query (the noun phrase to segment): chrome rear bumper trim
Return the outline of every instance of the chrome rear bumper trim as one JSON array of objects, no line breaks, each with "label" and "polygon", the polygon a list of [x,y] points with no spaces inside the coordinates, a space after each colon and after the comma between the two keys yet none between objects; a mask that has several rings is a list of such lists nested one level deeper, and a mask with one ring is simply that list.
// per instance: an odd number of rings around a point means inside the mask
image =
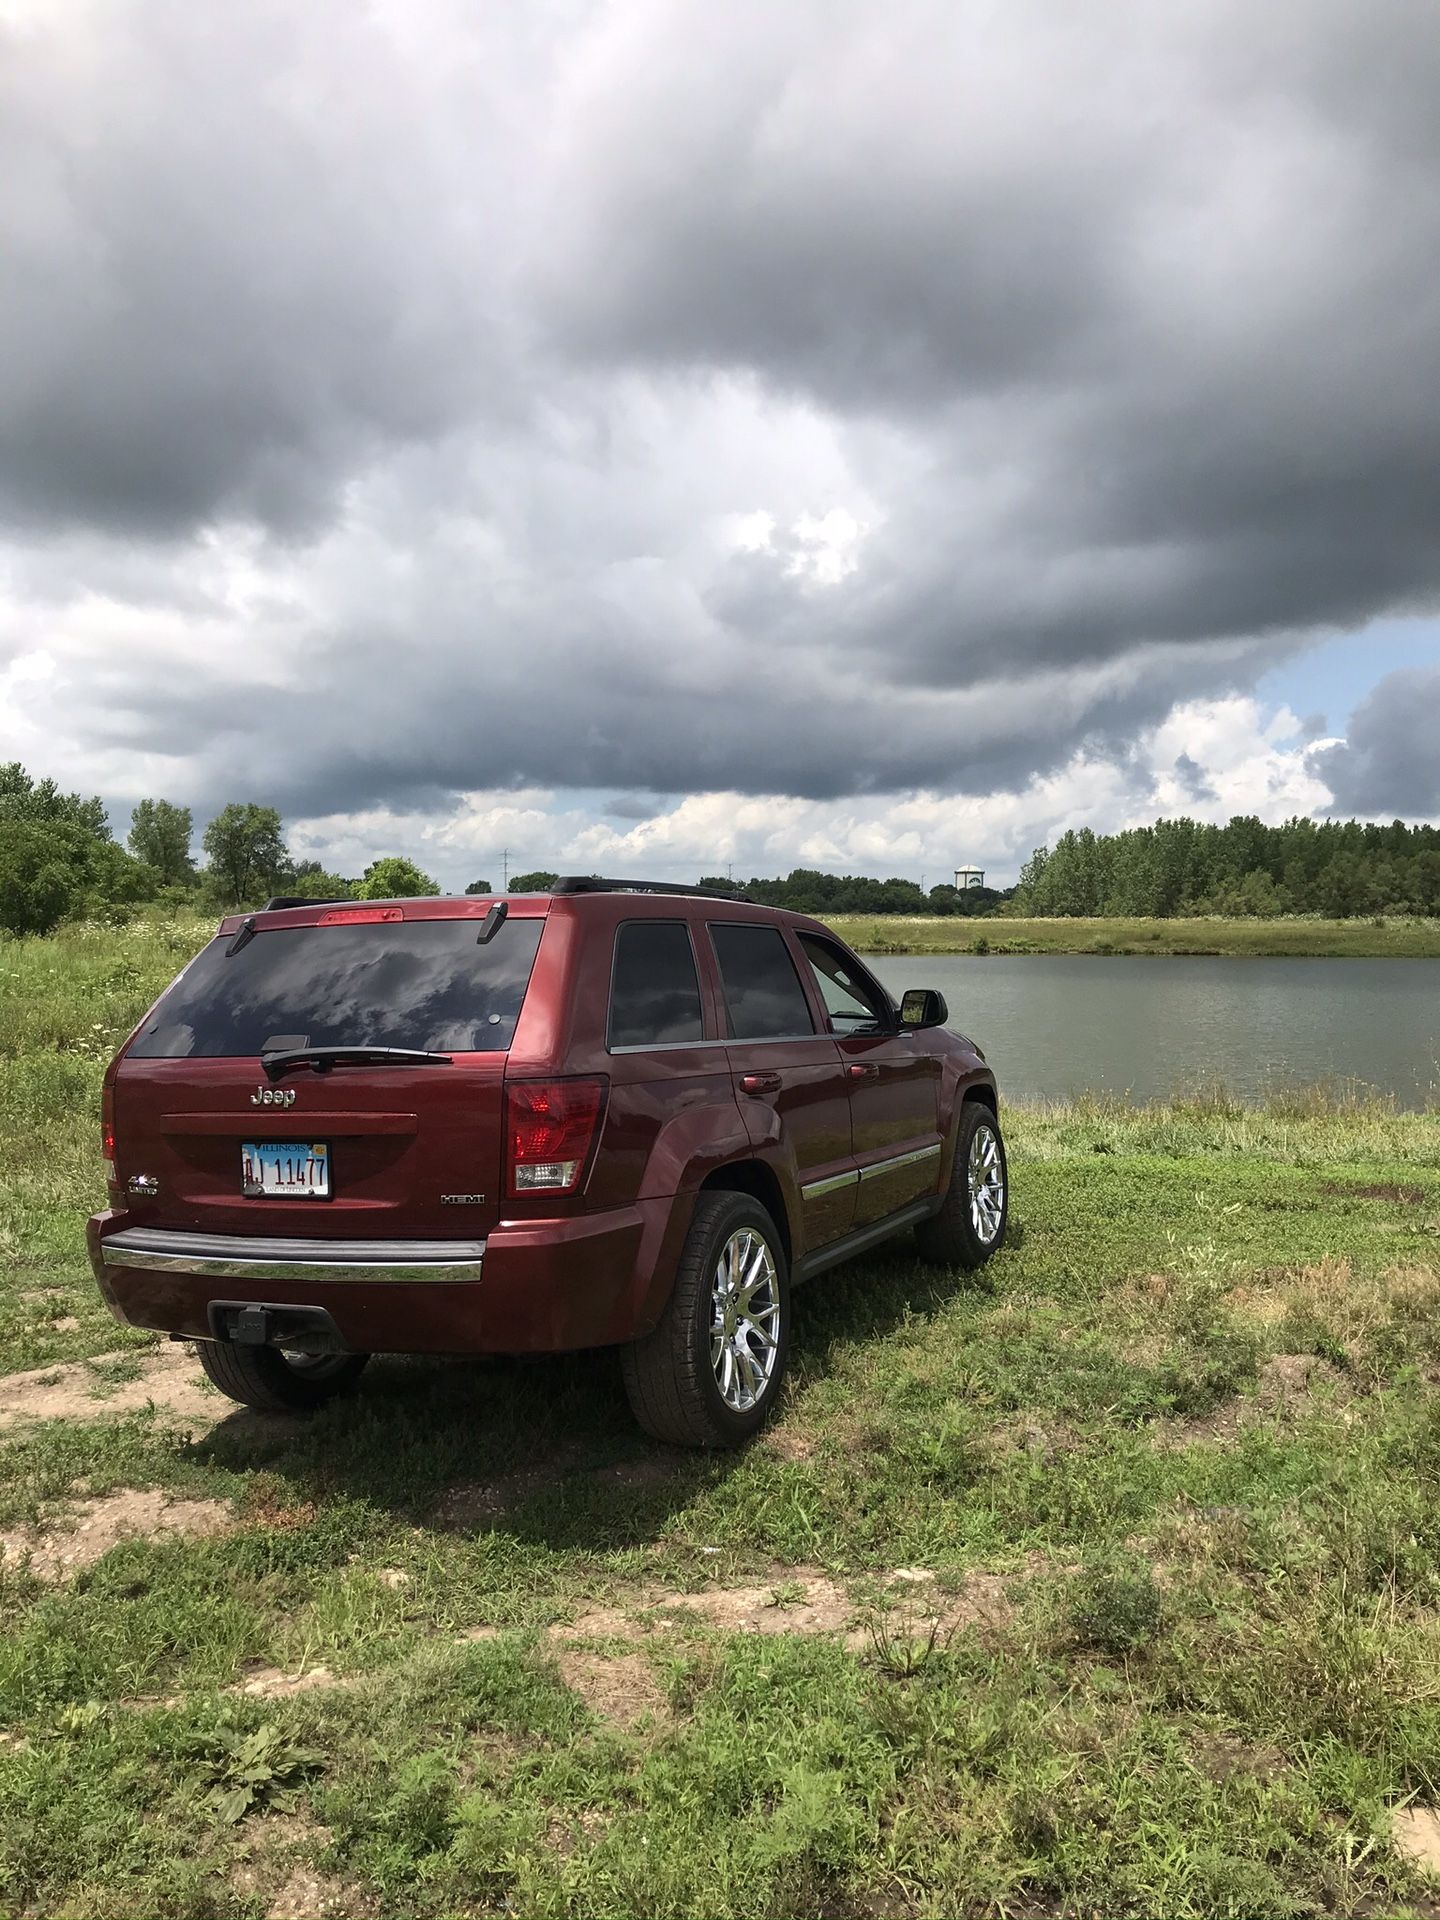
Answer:
[{"label": "chrome rear bumper trim", "polygon": [[248,1237],[127,1228],[101,1242],[101,1255],[106,1265],[190,1274],[205,1278],[275,1281],[348,1282],[464,1281],[479,1279],[485,1252],[485,1241],[369,1240],[313,1240],[291,1237]]}]

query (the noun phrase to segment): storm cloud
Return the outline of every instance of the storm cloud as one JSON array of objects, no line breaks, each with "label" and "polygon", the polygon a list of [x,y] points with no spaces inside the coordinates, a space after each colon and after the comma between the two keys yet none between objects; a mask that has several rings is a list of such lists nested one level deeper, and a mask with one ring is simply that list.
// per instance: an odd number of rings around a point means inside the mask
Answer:
[{"label": "storm cloud", "polygon": [[[1429,0],[954,6],[938,0],[555,4],[477,12],[442,0],[296,10],[259,0],[221,10],[37,0],[0,25],[0,747],[125,800],[159,790],[203,808],[246,792],[313,819],[394,807],[442,815],[463,794],[536,786],[643,794],[987,795],[1125,753],[1185,701],[1230,699],[1320,636],[1434,608],[1440,593],[1440,39]],[[1312,765],[1344,807],[1440,808],[1434,775],[1388,681]],[[1206,771],[1180,752],[1177,793],[1210,794]]]},{"label": "storm cloud", "polygon": [[1332,789],[1338,809],[1368,816],[1422,820],[1440,816],[1440,668],[1402,670],[1384,677],[1352,715],[1346,741],[1315,750],[1310,763]]}]

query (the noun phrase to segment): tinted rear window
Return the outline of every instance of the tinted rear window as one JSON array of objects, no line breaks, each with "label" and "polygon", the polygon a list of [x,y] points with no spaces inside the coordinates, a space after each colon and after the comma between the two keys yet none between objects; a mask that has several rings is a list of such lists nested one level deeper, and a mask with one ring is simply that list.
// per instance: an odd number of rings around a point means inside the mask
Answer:
[{"label": "tinted rear window", "polygon": [[680,922],[636,922],[620,927],[616,940],[609,1022],[610,1048],[681,1043],[703,1038],[703,1020],[696,962],[688,928]]},{"label": "tinted rear window", "polygon": [[710,927],[722,977],[733,1038],[754,1039],[807,1035],[815,1031],[808,1004],[782,934],[774,926],[729,924]]},{"label": "tinted rear window", "polygon": [[207,946],[162,999],[129,1051],[140,1057],[226,1057],[259,1055],[270,1045],[379,1045],[450,1052],[505,1050],[511,1043],[544,923],[542,918],[513,918],[487,944],[478,946],[476,920],[427,920],[261,931],[227,959],[228,935]]}]

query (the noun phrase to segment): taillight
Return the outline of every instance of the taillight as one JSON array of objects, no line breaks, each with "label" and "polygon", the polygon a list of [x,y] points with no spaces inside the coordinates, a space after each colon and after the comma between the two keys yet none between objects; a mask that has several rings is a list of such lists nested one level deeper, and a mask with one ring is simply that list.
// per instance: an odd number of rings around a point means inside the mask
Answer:
[{"label": "taillight", "polygon": [[605,1083],[597,1079],[507,1082],[508,1187],[512,1196],[541,1191],[559,1193],[575,1191],[587,1165],[604,1101]]},{"label": "taillight", "polygon": [[118,1204],[120,1200],[120,1190],[115,1164],[116,1143],[114,1113],[114,1093],[113,1082],[108,1074],[102,1086],[101,1109],[101,1143],[108,1197],[112,1203]]}]

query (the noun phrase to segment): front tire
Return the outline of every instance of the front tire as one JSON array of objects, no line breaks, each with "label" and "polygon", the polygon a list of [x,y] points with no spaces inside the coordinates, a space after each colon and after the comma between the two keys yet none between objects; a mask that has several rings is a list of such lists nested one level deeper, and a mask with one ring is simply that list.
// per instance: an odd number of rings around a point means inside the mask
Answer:
[{"label": "front tire", "polygon": [[290,1413],[312,1412],[354,1385],[370,1356],[363,1354],[305,1355],[267,1346],[239,1346],[229,1342],[208,1340],[198,1343],[200,1361],[211,1382],[234,1401],[260,1411]]},{"label": "front tire", "polygon": [[780,1235],[768,1210],[747,1194],[714,1190],[700,1194],[681,1256],[671,1297],[656,1329],[624,1349],[621,1368],[628,1397],[637,1422],[656,1439],[678,1446],[715,1448],[739,1446],[759,1429],[776,1401],[788,1356],[789,1332],[788,1268]]},{"label": "front tire", "polygon": [[915,1229],[920,1256],[931,1264],[977,1269],[1003,1245],[1008,1219],[1008,1168],[998,1118],[989,1106],[979,1101],[968,1101],[963,1105],[950,1183],[938,1213]]}]

